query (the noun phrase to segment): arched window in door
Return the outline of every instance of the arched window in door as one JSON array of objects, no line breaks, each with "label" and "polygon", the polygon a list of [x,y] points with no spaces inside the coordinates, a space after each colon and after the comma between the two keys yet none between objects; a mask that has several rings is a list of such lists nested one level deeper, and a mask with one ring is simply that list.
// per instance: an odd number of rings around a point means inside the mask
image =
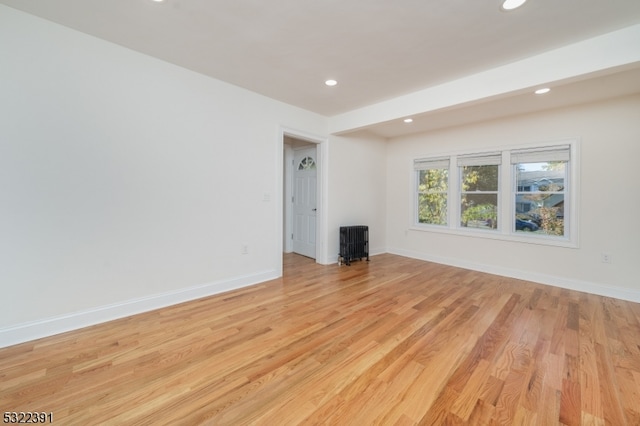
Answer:
[{"label": "arched window in door", "polygon": [[298,170],[312,170],[316,169],[316,165],[315,160],[311,157],[307,156],[301,160],[298,166]]}]

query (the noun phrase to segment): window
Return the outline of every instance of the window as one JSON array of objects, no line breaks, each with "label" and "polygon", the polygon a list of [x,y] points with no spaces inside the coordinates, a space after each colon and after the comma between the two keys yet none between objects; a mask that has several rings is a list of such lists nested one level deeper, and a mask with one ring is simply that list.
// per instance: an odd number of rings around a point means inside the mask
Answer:
[{"label": "window", "polygon": [[300,162],[298,166],[298,170],[312,170],[316,169],[316,164],[313,158],[311,157],[304,157]]},{"label": "window", "polygon": [[460,227],[477,228],[491,230],[496,230],[498,226],[498,211],[499,166],[502,158],[500,153],[482,155],[462,156],[457,157],[460,180],[459,184],[460,192]]},{"label": "window", "polygon": [[516,151],[511,153],[511,162],[514,166],[515,184],[515,232],[533,232],[553,236],[565,236],[565,203],[570,155],[570,146],[561,146],[552,148]]},{"label": "window", "polygon": [[[577,246],[577,217],[575,210],[577,187],[577,142],[571,141],[565,143],[480,153],[460,153],[439,157],[414,160],[415,186],[415,227],[421,229],[491,238],[523,241],[562,246]],[[457,176],[452,181],[448,176]]]},{"label": "window", "polygon": [[447,205],[449,185],[448,181],[449,171],[449,158],[438,158],[427,160],[418,160],[414,161],[414,169],[417,175],[417,222],[421,224],[440,225],[448,225],[448,212]]}]

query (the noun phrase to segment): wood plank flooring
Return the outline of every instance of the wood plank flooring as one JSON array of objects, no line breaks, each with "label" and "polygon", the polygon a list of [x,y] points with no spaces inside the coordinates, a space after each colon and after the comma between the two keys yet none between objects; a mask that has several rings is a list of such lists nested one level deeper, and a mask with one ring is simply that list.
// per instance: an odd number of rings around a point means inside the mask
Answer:
[{"label": "wood plank flooring", "polygon": [[160,425],[164,424],[285,425],[640,425],[640,305],[628,302],[384,254],[347,266],[322,266],[298,255],[285,255],[284,277],[251,287],[0,350],[0,410],[52,412],[55,425]]}]

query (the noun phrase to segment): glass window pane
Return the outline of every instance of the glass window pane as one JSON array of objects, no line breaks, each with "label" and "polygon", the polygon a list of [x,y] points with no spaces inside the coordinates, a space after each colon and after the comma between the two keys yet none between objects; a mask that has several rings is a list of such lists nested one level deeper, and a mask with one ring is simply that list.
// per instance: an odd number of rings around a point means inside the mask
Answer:
[{"label": "glass window pane", "polygon": [[446,192],[448,188],[448,169],[430,169],[428,170],[420,170],[419,175],[419,186],[418,190],[421,192],[431,192],[435,191],[437,192],[442,191]]},{"label": "glass window pane", "polygon": [[470,228],[497,229],[498,222],[497,221],[497,194],[463,194],[461,201],[461,226]]},{"label": "glass window pane", "polygon": [[549,161],[534,163],[520,163],[516,165],[517,182],[515,206],[516,215],[515,220],[515,232],[534,232],[554,236],[564,236],[564,217],[565,185],[567,173],[567,161]]},{"label": "glass window pane", "polygon": [[536,194],[518,194],[516,197],[516,219],[515,228],[517,232],[536,232],[547,235],[564,236],[564,204],[565,198],[564,194],[558,194],[538,193]]},{"label": "glass window pane", "polygon": [[313,158],[309,157],[304,157],[300,162],[298,168],[298,170],[312,170],[316,169],[316,164]]},{"label": "glass window pane", "polygon": [[566,172],[566,162],[543,162],[541,163],[521,163],[517,164],[517,192],[564,192]]},{"label": "glass window pane", "polygon": [[484,165],[482,166],[468,166],[462,167],[462,192],[473,191],[498,191],[498,165]]},{"label": "glass window pane", "polygon": [[426,224],[447,225],[447,193],[429,193],[427,194],[419,194],[418,201],[418,222],[421,223]]}]

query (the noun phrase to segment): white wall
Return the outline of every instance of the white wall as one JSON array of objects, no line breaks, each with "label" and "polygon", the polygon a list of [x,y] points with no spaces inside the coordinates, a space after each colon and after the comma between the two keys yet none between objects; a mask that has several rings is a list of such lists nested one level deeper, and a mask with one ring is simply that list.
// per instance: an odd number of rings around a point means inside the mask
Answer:
[{"label": "white wall", "polygon": [[[327,119],[0,5],[0,260],[0,279],[3,307],[0,311],[0,346],[16,342],[247,284],[274,277],[279,269],[281,233],[280,201],[282,166],[281,126],[314,134],[326,134]],[[241,255],[241,244],[248,244],[249,254]]]},{"label": "white wall", "polygon": [[327,238],[327,260],[336,263],[339,251],[339,226],[364,225],[369,226],[369,250],[371,255],[386,252],[386,144],[385,140],[371,136],[331,136],[328,145],[329,177],[329,188]]},{"label": "white wall", "polygon": [[[636,301],[640,301],[639,259],[640,255],[640,228],[635,223],[640,207],[638,192],[637,160],[640,156],[640,96],[636,95],[604,102],[522,116],[394,139],[388,142],[387,185],[387,243],[389,252],[567,287]],[[579,212],[580,219],[579,248],[564,248],[411,230],[413,198],[411,160],[435,153],[468,150],[559,140],[565,138],[577,138],[581,140]],[[600,261],[602,252],[611,253],[613,264],[605,264]]]}]

